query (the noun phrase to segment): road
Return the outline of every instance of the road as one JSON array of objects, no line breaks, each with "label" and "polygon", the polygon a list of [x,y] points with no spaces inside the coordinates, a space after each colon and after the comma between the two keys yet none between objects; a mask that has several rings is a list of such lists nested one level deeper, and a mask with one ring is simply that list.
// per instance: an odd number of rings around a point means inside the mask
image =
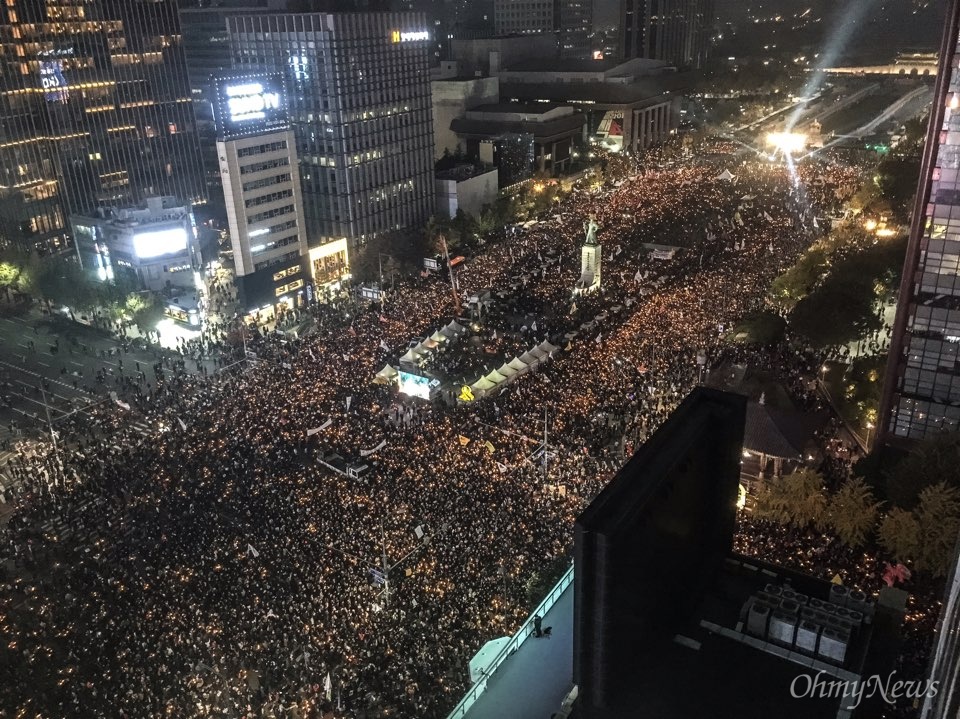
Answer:
[{"label": "road", "polygon": [[[154,383],[153,365],[165,357],[175,357],[173,353],[157,349],[123,349],[119,342],[102,331],[72,322],[64,317],[52,318],[34,309],[14,313],[10,305],[2,304],[0,308],[0,435],[0,442],[8,443],[11,439],[37,437],[47,431],[47,410],[54,424],[68,413],[109,400],[109,392],[118,390],[117,381],[122,376],[135,376],[139,370],[145,373],[147,383]],[[187,370],[197,371],[196,361],[187,360]],[[213,362],[205,361],[206,371],[214,371]],[[103,381],[96,380],[98,371],[103,375]]]}]

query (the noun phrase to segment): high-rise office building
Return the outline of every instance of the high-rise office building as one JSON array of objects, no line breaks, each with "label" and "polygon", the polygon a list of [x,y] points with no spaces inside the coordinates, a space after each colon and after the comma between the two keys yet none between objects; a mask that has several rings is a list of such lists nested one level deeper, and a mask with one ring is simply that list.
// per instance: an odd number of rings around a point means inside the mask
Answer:
[{"label": "high-rise office building", "polygon": [[592,2],[588,0],[494,0],[494,22],[496,34],[501,35],[554,33],[557,37],[561,56],[565,58],[579,59],[588,57],[590,52],[589,39],[592,32]]},{"label": "high-rise office building", "polygon": [[960,1],[951,0],[939,60],[939,66],[906,256],[899,293],[899,303],[892,334],[886,377],[878,424],[880,440],[887,443],[924,439],[943,432],[960,430],[960,77],[958,43]]},{"label": "high-rise office building", "polygon": [[229,17],[228,22],[235,70],[280,72],[285,78],[290,120],[297,142],[308,241],[311,248],[343,237],[358,245],[373,235],[421,225],[431,216],[434,207],[433,136],[429,65],[430,37],[425,16],[417,13],[306,13]]},{"label": "high-rise office building", "polygon": [[562,58],[579,59],[584,59],[589,57],[591,53],[590,39],[593,31],[593,0],[560,0],[558,11],[558,25],[560,54]]},{"label": "high-rise office building", "polygon": [[27,245],[59,246],[68,234],[68,216],[100,207],[137,204],[150,196],[175,196],[180,202],[195,203],[205,198],[198,145],[175,0],[7,0],[0,8],[0,50],[3,56],[3,70],[0,74],[0,187],[5,213],[17,215],[13,241]]},{"label": "high-rise office building", "polygon": [[709,29],[713,19],[713,0],[620,0],[620,52],[623,59],[642,58],[662,60],[683,67],[700,67],[706,57],[709,40]]},{"label": "high-rise office building", "polygon": [[557,25],[558,4],[553,0],[495,0],[494,9],[495,31],[497,35],[548,33],[555,32]]}]

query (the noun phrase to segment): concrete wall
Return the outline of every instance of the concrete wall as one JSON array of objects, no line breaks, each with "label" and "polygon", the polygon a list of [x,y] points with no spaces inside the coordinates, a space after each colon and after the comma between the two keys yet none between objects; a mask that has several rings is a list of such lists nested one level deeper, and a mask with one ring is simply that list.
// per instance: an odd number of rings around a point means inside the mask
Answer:
[{"label": "concrete wall", "polygon": [[468,109],[484,104],[499,102],[499,81],[497,77],[463,80],[442,80],[432,82],[432,109],[434,129],[435,159],[442,157],[446,149],[452,154],[457,150],[458,138],[450,128],[451,121],[456,118],[463,117]]},{"label": "concrete wall", "polygon": [[459,182],[455,180],[436,179],[437,214],[453,218],[460,209],[474,216],[478,216],[483,205],[491,203],[496,199],[499,191],[498,178],[498,170],[495,168],[489,171]]}]

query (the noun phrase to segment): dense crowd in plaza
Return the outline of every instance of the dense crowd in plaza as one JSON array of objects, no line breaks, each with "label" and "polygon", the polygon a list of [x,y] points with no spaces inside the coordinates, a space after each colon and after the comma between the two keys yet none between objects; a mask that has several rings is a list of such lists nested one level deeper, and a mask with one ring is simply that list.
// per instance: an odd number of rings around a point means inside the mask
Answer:
[{"label": "dense crowd in plaza", "polygon": [[[446,278],[421,278],[393,293],[383,306],[332,305],[316,308],[316,330],[301,338],[251,336],[257,364],[205,377],[162,366],[149,390],[131,401],[157,428],[148,441],[126,428],[122,411],[95,425],[76,424],[71,450],[22,458],[10,468],[21,485],[0,549],[17,564],[0,591],[0,641],[4,646],[0,716],[83,717],[310,717],[327,700],[355,716],[444,717],[466,688],[466,662],[487,639],[512,633],[530,611],[524,584],[550,561],[570,554],[572,522],[635,444],[642,442],[697,383],[708,365],[751,358],[723,344],[733,322],[760,306],[769,284],[818,234],[812,218],[833,212],[855,187],[856,170],[837,164],[804,164],[794,177],[782,166],[725,156],[723,161],[646,167],[617,189],[577,188],[527,231],[503,230],[458,276],[466,296],[491,287],[507,295],[481,318],[474,338],[462,347],[490,370],[531,344],[550,338],[562,351],[495,397],[459,404],[402,400],[393,388],[372,383],[375,372],[404,353],[411,337],[429,335],[456,316]],[[572,299],[586,217],[595,215],[604,254],[601,290]],[[332,453],[370,469],[357,479],[330,471]],[[648,259],[644,242],[683,247],[672,261]],[[543,434],[545,409],[550,440],[547,474],[533,455]],[[797,385],[818,362],[789,364]],[[463,366],[451,357],[443,360],[454,374]],[[737,179],[717,179],[726,166]]]}]

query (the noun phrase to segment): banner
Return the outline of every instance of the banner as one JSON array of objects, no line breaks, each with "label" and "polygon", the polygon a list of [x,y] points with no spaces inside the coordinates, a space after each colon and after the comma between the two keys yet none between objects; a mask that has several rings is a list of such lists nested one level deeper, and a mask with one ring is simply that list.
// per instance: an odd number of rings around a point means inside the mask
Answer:
[{"label": "banner", "polygon": [[361,457],[366,457],[371,455],[375,453],[381,449],[386,446],[387,442],[385,438],[375,447],[371,449],[367,450],[360,450]]}]

